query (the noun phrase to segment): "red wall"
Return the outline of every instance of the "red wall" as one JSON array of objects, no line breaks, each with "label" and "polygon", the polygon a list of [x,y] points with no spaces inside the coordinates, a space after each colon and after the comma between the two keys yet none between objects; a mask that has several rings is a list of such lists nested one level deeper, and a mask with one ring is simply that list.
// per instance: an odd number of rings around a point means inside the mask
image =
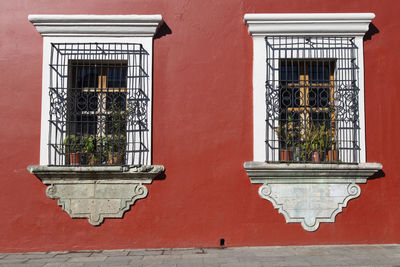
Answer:
[{"label": "red wall", "polygon": [[[229,246],[383,243],[398,243],[400,239],[400,205],[399,154],[400,110],[397,104],[400,99],[399,80],[399,19],[400,1],[346,0],[321,1],[317,0],[223,0],[215,1],[193,0],[115,0],[58,1],[50,0],[1,0],[0,5],[0,81],[0,121],[2,126],[0,132],[0,251],[36,251],[59,250],[218,246],[222,237]],[[252,41],[243,22],[243,14],[256,13],[290,12],[373,12],[377,15],[373,22],[380,32],[365,42],[365,81],[367,137],[367,161],[383,163],[385,177],[369,181],[366,185],[361,185],[362,195],[351,202],[336,218],[336,223],[322,223],[318,231],[311,233],[303,230],[300,224],[286,224],[284,217],[275,210],[270,202],[260,198],[257,192],[259,185],[251,185],[242,165],[252,159]],[[106,219],[101,227],[92,227],[86,219],[71,219],[53,200],[46,198],[44,185],[26,170],[27,165],[39,164],[42,43],[42,37],[27,20],[28,14],[161,14],[172,32],[154,41],[154,71],[153,158],[155,164],[163,164],[166,168],[166,179],[150,184],[148,198],[138,201],[122,219]]]}]

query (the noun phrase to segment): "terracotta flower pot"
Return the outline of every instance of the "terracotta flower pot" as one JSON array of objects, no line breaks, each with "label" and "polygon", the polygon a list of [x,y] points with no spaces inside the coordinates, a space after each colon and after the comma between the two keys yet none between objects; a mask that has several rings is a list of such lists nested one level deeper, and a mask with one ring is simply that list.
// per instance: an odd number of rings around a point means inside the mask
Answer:
[{"label": "terracotta flower pot", "polygon": [[321,160],[320,153],[318,152],[312,152],[312,162],[320,162]]},{"label": "terracotta flower pot", "polygon": [[326,160],[330,162],[336,162],[338,159],[338,151],[336,150],[329,150],[326,157]]},{"label": "terracotta flower pot", "polygon": [[77,153],[69,153],[69,164],[72,165],[80,165],[81,163],[81,157],[80,152],[75,152]]},{"label": "terracotta flower pot", "polygon": [[107,164],[110,165],[123,165],[124,155],[119,152],[109,152],[108,155],[108,159]]},{"label": "terracotta flower pot", "polygon": [[290,150],[280,150],[280,160],[283,161],[292,161],[293,157],[293,152]]}]

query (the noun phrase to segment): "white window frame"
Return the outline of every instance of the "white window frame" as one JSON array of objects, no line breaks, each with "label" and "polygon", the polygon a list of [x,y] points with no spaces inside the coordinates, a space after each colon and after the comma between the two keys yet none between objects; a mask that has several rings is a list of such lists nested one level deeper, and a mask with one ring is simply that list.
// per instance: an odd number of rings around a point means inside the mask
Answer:
[{"label": "white window frame", "polygon": [[162,22],[162,15],[29,15],[28,20],[35,26],[37,30],[43,37],[42,91],[41,126],[40,149],[40,165],[49,165],[49,150],[48,146],[50,98],[49,96],[50,76],[50,69],[49,67],[52,43],[91,43],[95,42],[102,43],[140,43],[149,54],[148,69],[148,92],[149,90],[148,115],[149,138],[148,147],[149,151],[146,161],[151,166],[151,148],[152,124],[151,120],[152,116],[152,73],[153,51],[153,38],[156,31]]},{"label": "white window frame", "polygon": [[265,37],[277,36],[350,36],[355,38],[355,43],[358,47],[359,85],[360,90],[359,95],[359,112],[360,134],[360,163],[366,163],[365,128],[364,95],[364,72],[363,49],[363,37],[369,28],[369,24],[376,14],[371,13],[323,13],[303,14],[297,13],[288,14],[245,14],[244,21],[248,27],[248,30],[253,39],[253,161],[262,162],[266,162],[266,118],[265,83],[267,79],[266,74],[266,52]]}]

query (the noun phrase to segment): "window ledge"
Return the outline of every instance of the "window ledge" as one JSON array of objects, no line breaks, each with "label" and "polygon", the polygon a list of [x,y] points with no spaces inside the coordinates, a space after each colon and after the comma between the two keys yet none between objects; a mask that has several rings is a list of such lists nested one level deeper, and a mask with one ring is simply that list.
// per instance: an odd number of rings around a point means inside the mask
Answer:
[{"label": "window ledge", "polygon": [[96,226],[101,224],[105,218],[122,218],[124,213],[134,204],[136,200],[145,198],[148,193],[148,189],[142,184],[150,184],[158,176],[162,175],[165,169],[162,165],[149,165],[137,167],[131,166],[103,166],[73,167],[43,166],[28,166],[28,170],[39,178],[43,184],[48,185],[46,194],[49,198],[58,200],[58,205],[73,218],[87,218],[90,224]]},{"label": "window ledge", "polygon": [[383,168],[380,163],[339,164],[319,164],[311,163],[307,164],[295,163],[276,163],[254,162],[245,162],[244,167],[252,183],[267,183],[271,182],[278,183],[289,183],[293,184],[298,183],[325,183],[329,182],[334,183],[346,183],[350,181],[357,183],[366,183],[367,178]]},{"label": "window ledge", "polygon": [[259,195],[273,204],[274,208],[279,210],[279,213],[283,214],[287,223],[296,223],[300,222],[303,228],[308,231],[313,231],[317,230],[321,222],[334,222],[336,215],[340,213],[344,207],[346,207],[349,200],[356,198],[361,195],[361,190],[357,183],[366,183],[367,179],[382,169],[382,165],[378,163],[342,164],[288,164],[282,163],[274,164],[262,162],[245,162],[244,167],[252,184],[262,184],[258,191]]}]

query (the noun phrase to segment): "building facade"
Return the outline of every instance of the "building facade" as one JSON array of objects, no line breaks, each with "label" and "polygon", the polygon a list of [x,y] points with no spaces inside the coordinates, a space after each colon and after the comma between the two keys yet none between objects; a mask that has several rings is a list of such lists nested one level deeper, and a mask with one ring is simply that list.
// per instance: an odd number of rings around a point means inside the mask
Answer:
[{"label": "building facade", "polygon": [[397,131],[400,113],[396,107],[399,96],[395,81],[398,59],[396,1],[261,1],[222,1],[207,3],[203,1],[86,1],[82,2],[22,1],[2,1],[2,40],[0,47],[2,78],[1,128],[2,168],[0,203],[3,216],[0,222],[0,252],[141,248],[348,244],[398,243],[400,238],[397,170]]}]

